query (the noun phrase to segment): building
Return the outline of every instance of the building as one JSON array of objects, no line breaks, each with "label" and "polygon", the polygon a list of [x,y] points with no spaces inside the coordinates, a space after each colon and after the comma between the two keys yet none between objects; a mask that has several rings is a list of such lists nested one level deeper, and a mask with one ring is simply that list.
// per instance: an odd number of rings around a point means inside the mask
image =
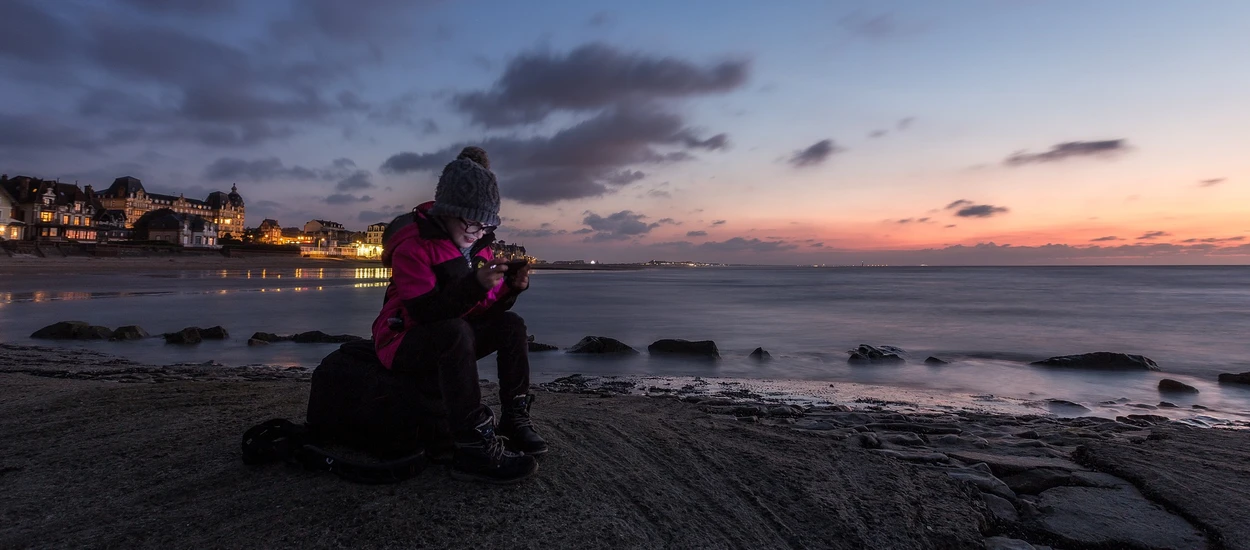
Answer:
[{"label": "building", "polygon": [[189,199],[180,194],[176,196],[152,193],[148,193],[139,179],[128,176],[115,179],[112,185],[97,197],[105,210],[119,210],[123,212],[128,228],[133,228],[135,222],[147,213],[164,208],[169,209],[175,213],[202,217],[219,228],[222,236],[242,237],[244,231],[245,217],[244,201],[237,191],[237,185],[233,185],[230,193],[220,192],[211,192],[206,200]]},{"label": "building", "polygon": [[283,237],[283,230],[276,220],[270,219],[264,219],[257,229],[259,242],[270,244],[284,244]]},{"label": "building", "polygon": [[[22,239],[27,240],[54,242],[83,241],[94,242],[97,238],[94,219],[100,204],[92,198],[90,185],[85,192],[76,185],[21,176],[10,178],[0,175],[0,185],[15,205],[9,214],[13,221],[21,222],[23,228]],[[12,224],[7,228],[12,232]]]},{"label": "building", "polygon": [[366,233],[365,244],[376,245],[383,245],[382,239],[388,224],[386,223],[376,223],[368,226]]},{"label": "building", "polygon": [[491,246],[495,257],[509,261],[525,259],[535,263],[536,259],[528,255],[526,249],[523,245],[509,244],[502,240],[498,240]]},{"label": "building", "polygon": [[7,191],[4,186],[0,186],[0,241],[5,240],[22,240],[24,236],[24,230],[25,224],[16,217],[18,210],[17,201]]},{"label": "building", "polygon": [[337,222],[322,220],[310,220],[304,226],[303,231],[304,235],[308,237],[310,242],[319,246],[334,246],[341,241],[347,241],[351,233],[345,229],[343,225]]},{"label": "building", "polygon": [[147,213],[135,222],[134,230],[139,239],[168,242],[191,248],[219,248],[218,225],[201,216],[176,212],[168,208],[162,208]]}]

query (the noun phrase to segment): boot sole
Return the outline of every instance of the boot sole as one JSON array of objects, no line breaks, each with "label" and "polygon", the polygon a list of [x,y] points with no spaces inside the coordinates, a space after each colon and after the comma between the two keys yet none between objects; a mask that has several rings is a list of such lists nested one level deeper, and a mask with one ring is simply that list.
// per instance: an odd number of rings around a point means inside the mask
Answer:
[{"label": "boot sole", "polygon": [[451,469],[450,474],[450,478],[460,481],[466,481],[479,482],[496,485],[509,485],[518,483],[534,475],[538,469],[538,465],[536,461],[534,467],[529,471],[523,475],[517,477],[504,479],[481,475],[463,472],[455,469]]}]

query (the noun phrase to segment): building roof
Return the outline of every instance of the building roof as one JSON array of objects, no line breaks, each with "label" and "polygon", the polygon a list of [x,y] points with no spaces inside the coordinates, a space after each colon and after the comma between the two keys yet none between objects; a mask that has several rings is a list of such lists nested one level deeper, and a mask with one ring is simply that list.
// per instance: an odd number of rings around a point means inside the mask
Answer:
[{"label": "building roof", "polygon": [[104,196],[120,198],[132,197],[140,191],[147,193],[142,184],[140,179],[129,176],[125,176],[115,179],[111,186],[104,192]]},{"label": "building roof", "polygon": [[257,228],[261,230],[266,230],[281,229],[280,225],[276,220],[270,219],[264,219]]}]

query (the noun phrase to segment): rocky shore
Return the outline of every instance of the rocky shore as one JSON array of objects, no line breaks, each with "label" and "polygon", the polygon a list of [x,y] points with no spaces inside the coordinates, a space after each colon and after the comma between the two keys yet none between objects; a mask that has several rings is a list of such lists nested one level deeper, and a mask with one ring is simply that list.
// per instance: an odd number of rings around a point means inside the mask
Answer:
[{"label": "rocky shore", "polygon": [[239,437],[249,426],[275,416],[302,420],[311,369],[139,364],[120,357],[78,350],[0,344],[0,508],[4,510],[1,547],[127,546],[298,547],[495,547],[544,548],[627,547],[806,548],[1250,548],[1250,433],[1241,430],[1199,429],[1145,413],[1120,418],[1063,418],[999,406],[963,409],[898,395],[886,400],[866,388],[834,388],[835,398],[795,401],[794,395],[744,383],[697,379],[565,377],[537,386],[536,422],[554,446],[535,480],[506,490],[454,482],[437,466],[397,486],[362,486],[285,466],[247,467],[240,462]]}]

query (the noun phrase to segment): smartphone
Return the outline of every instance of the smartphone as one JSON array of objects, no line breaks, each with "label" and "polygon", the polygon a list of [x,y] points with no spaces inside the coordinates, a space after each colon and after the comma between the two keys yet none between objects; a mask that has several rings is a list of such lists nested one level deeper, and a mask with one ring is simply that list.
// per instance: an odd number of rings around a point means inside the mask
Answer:
[{"label": "smartphone", "polygon": [[523,259],[521,260],[517,260],[505,262],[501,265],[505,265],[509,268],[505,273],[505,277],[510,278],[515,277],[518,271],[522,268],[528,265],[528,261]]}]

